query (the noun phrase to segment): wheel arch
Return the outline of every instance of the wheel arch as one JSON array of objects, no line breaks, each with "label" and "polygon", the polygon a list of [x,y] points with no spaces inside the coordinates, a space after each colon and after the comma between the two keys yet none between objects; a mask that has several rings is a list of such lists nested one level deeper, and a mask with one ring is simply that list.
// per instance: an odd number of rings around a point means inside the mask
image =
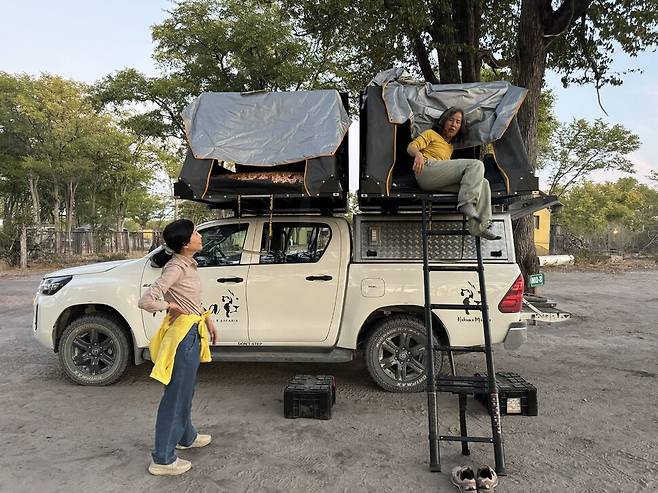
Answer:
[{"label": "wheel arch", "polygon": [[[392,306],[380,307],[372,312],[366,319],[360,328],[357,340],[357,348],[363,347],[369,335],[379,322],[392,315],[409,315],[417,318],[424,323],[424,307],[419,305],[390,305]],[[434,334],[442,344],[449,344],[449,337],[445,326],[439,317],[432,311],[432,326]]]},{"label": "wheel arch", "polygon": [[86,315],[104,315],[110,318],[117,323],[126,336],[133,356],[132,361],[135,365],[143,362],[142,354],[137,345],[132,331],[124,316],[117,310],[109,305],[97,303],[88,303],[69,306],[62,312],[55,323],[55,330],[53,334],[53,346],[56,353],[59,351],[59,342],[64,331],[74,320]]}]

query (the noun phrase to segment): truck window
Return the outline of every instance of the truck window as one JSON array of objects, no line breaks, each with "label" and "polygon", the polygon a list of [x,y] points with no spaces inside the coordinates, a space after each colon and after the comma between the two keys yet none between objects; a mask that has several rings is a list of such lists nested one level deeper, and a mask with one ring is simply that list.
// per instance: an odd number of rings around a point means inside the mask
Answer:
[{"label": "truck window", "polygon": [[240,262],[248,228],[248,224],[244,223],[240,224],[232,224],[209,227],[198,232],[202,235],[203,249],[194,256],[200,267],[205,267],[235,265],[239,264]]},{"label": "truck window", "polygon": [[331,240],[331,230],[329,226],[324,224],[309,224],[273,223],[271,237],[269,223],[264,223],[261,244],[259,264],[302,263],[314,263],[319,261]]}]

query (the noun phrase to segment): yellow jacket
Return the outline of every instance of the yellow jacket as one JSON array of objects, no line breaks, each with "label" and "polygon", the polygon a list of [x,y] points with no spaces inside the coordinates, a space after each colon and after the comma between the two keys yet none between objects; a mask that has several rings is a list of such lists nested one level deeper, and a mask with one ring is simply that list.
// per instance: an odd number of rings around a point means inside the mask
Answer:
[{"label": "yellow jacket", "polygon": [[211,312],[206,310],[202,315],[186,314],[179,315],[171,325],[170,316],[166,315],[158,331],[149,343],[149,350],[154,366],[150,376],[166,385],[170,384],[177,347],[186,335],[193,324],[198,324],[198,330],[200,337],[200,362],[211,362],[206,319]]},{"label": "yellow jacket", "polygon": [[423,132],[415,139],[410,143],[418,150],[419,150],[426,159],[435,160],[450,160],[453,152],[453,146],[449,143],[438,133],[432,129],[428,129]]}]

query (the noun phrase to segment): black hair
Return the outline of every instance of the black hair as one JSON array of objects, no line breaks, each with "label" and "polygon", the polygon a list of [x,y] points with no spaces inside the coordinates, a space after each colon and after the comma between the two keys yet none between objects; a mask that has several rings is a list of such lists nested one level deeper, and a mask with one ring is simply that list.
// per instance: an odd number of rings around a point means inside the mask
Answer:
[{"label": "black hair", "polygon": [[463,109],[459,107],[454,106],[447,109],[436,122],[433,126],[432,129],[438,133],[443,137],[443,131],[446,123],[448,119],[452,116],[457,113],[461,113],[462,117],[462,122],[459,130],[456,136],[452,140],[451,142],[460,142],[467,133],[465,113]]},{"label": "black hair", "polygon": [[176,253],[180,253],[183,247],[190,242],[191,237],[194,231],[195,227],[193,222],[187,219],[179,219],[167,224],[162,233],[165,248],[161,249],[152,256],[151,261],[156,267],[162,267],[172,258],[173,254],[167,253],[166,248],[170,249]]}]

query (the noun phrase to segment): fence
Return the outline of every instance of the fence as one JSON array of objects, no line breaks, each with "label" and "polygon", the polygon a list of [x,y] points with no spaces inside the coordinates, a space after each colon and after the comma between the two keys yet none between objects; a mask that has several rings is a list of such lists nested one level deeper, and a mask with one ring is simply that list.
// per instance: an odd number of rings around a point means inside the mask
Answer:
[{"label": "fence", "polygon": [[160,232],[143,231],[139,232],[92,231],[56,232],[54,230],[31,229],[27,230],[26,246],[28,258],[43,258],[50,254],[81,256],[118,253],[147,252],[152,248],[160,244]]},{"label": "fence", "polygon": [[551,228],[550,250],[551,254],[573,254],[581,250],[585,250],[598,253],[610,255],[638,254],[643,255],[653,255],[658,254],[658,231],[632,232],[620,229],[615,229],[600,235],[594,235],[586,237],[579,237],[568,233],[559,228]]}]

